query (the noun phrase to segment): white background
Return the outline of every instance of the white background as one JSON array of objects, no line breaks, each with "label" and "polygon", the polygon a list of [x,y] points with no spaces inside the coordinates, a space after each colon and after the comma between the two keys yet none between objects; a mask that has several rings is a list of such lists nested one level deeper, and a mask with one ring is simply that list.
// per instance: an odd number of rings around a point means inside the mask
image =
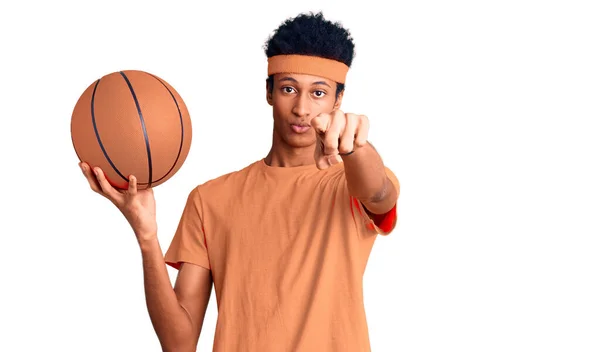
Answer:
[{"label": "white background", "polygon": [[[144,298],[140,252],[126,221],[111,204],[90,191],[80,171],[70,138],[70,115],[77,98],[90,83],[105,74],[122,69],[142,69],[163,77],[180,92],[192,114],[194,137],[189,157],[178,175],[156,189],[160,240],[164,251],[169,245],[189,190],[199,183],[249,164],[267,154],[271,140],[271,111],[265,100],[266,61],[262,46],[270,33],[286,18],[310,10],[323,10],[326,18],[342,21],[355,38],[357,55],[349,76],[343,111],[365,114],[371,119],[370,139],[402,182],[398,226],[391,236],[377,239],[365,276],[365,301],[373,351],[600,351],[600,128],[600,12],[593,1],[520,1],[434,1],[394,2],[395,9],[379,0],[352,5],[344,1],[206,2],[113,2],[10,1],[0,4],[0,141],[1,145],[0,300],[0,351],[160,351],[159,345],[148,318]],[[217,311],[213,292],[198,350],[211,351]],[[177,272],[168,269],[173,281]]]}]

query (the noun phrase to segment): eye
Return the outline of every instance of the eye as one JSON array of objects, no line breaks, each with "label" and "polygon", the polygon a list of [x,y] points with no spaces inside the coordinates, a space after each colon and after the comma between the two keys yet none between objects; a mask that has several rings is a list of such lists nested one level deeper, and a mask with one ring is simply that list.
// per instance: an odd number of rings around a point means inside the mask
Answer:
[{"label": "eye", "polygon": [[314,93],[317,97],[321,98],[319,97],[323,97],[327,94],[323,91],[315,91]]},{"label": "eye", "polygon": [[283,92],[286,93],[292,93],[296,90],[294,88],[289,86],[286,86],[282,88]]}]

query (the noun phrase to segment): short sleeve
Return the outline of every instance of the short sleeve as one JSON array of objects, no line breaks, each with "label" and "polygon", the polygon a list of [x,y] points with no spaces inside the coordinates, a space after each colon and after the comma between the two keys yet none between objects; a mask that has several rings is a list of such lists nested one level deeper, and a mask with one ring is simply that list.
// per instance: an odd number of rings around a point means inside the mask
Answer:
[{"label": "short sleeve", "polygon": [[179,270],[181,263],[185,262],[198,265],[210,270],[209,260],[205,235],[202,221],[201,204],[201,200],[198,188],[195,188],[188,196],[186,203],[177,228],[171,243],[165,255],[165,262],[174,268]]},{"label": "short sleeve", "polygon": [[351,206],[354,213],[358,212],[360,215],[359,217],[363,222],[369,232],[382,235],[388,235],[396,228],[397,220],[397,203],[400,193],[400,184],[398,179],[392,170],[387,167],[385,167],[386,174],[394,186],[396,191],[396,202],[392,208],[386,214],[377,214],[371,217],[362,203],[357,198],[352,198]]}]

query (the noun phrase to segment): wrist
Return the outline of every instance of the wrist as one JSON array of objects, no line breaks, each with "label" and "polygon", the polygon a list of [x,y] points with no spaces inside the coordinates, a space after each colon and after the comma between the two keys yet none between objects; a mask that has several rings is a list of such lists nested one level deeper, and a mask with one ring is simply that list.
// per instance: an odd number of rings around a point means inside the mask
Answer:
[{"label": "wrist", "polygon": [[150,249],[155,246],[158,245],[158,238],[156,233],[140,234],[136,233],[136,237],[141,250],[144,251]]}]

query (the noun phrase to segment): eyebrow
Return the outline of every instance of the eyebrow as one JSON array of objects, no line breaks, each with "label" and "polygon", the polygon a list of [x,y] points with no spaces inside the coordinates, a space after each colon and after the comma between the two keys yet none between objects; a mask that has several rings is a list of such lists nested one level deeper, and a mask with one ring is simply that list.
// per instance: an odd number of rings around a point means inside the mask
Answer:
[{"label": "eyebrow", "polygon": [[[278,80],[281,82],[286,81],[290,81],[295,83],[299,83],[297,80],[291,77],[285,77]],[[332,87],[327,83],[324,81],[315,81],[317,82],[313,82],[312,85],[324,85],[330,88]]]}]

